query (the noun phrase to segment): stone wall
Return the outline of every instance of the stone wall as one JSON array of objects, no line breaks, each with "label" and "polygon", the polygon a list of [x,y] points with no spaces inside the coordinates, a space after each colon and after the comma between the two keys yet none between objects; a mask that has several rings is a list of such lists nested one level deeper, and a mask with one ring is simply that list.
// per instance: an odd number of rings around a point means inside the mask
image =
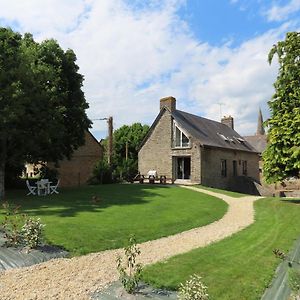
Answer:
[{"label": "stone wall", "polygon": [[158,175],[159,176],[163,175],[170,179],[172,176],[172,166],[171,145],[172,123],[171,115],[169,111],[165,110],[163,114],[157,124],[153,129],[153,130],[145,143],[138,153],[138,169],[141,175],[147,175],[149,170],[156,170]]},{"label": "stone wall", "polygon": [[[202,183],[203,185],[226,189],[230,188],[232,186],[232,182],[234,178],[233,169],[233,160],[237,161],[237,172],[236,176],[243,176],[242,171],[242,162],[247,160],[247,176],[259,181],[259,163],[258,165],[259,158],[258,154],[249,152],[228,150],[226,149],[205,147],[201,149],[202,163]],[[221,159],[225,159],[227,163],[227,176],[223,177],[221,173]]]},{"label": "stone wall", "polygon": [[[92,135],[90,132],[85,132],[85,145],[82,146],[75,150],[70,160],[66,159],[59,161],[59,168],[57,168],[59,173],[60,185],[62,187],[73,187],[78,186],[85,185],[90,177],[92,176],[92,172],[96,162],[103,158],[103,151],[101,146],[98,142]],[[48,162],[48,166],[54,168],[54,164]]]}]

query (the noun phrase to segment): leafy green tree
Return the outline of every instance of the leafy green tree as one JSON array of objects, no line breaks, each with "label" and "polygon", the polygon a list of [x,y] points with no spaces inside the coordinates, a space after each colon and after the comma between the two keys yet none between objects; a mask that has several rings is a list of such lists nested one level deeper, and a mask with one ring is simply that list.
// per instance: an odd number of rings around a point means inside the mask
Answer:
[{"label": "leafy green tree", "polygon": [[77,72],[79,68],[76,64],[76,56],[72,50],[63,51],[55,40],[46,40],[40,43],[35,42],[30,34],[21,35],[6,28],[0,28],[0,200],[4,195],[4,186],[5,166],[14,161],[25,161],[34,163],[42,161],[56,161],[64,157],[69,157],[75,149],[84,143],[84,131],[91,125],[85,111],[88,107],[82,90],[83,76]]},{"label": "leafy green tree", "polygon": [[124,178],[129,181],[137,174],[138,170],[138,153],[139,147],[142,141],[147,133],[149,129],[149,125],[143,125],[140,123],[135,123],[129,126],[125,125],[114,131],[114,154],[113,161],[116,167],[117,175],[120,179]]},{"label": "leafy green tree", "polygon": [[[149,129],[149,125],[143,125],[140,123],[135,123],[131,125],[124,125],[118,129],[114,131],[113,136],[113,155],[112,164],[113,178],[122,180],[123,179],[130,180],[137,174],[138,170],[138,153],[139,147]],[[102,143],[104,150],[106,156],[107,154],[107,138]]]},{"label": "leafy green tree", "polygon": [[125,125],[114,131],[114,146],[115,156],[118,161],[121,161],[126,158],[126,145],[127,143],[128,154],[128,158],[132,159],[137,160],[138,154],[138,150],[141,143],[149,129],[149,125],[143,125],[140,123],[135,123],[129,126]]},{"label": "leafy green tree", "polygon": [[268,183],[281,181],[290,176],[299,176],[300,166],[300,32],[291,32],[286,34],[286,39],[274,45],[269,54],[269,63],[271,63],[275,54],[277,54],[279,62],[279,73],[276,81],[274,85],[275,89],[275,93],[272,98],[268,103],[271,111],[271,116],[267,123],[269,127],[268,136],[268,145],[266,150],[263,154],[264,164],[264,175]]}]

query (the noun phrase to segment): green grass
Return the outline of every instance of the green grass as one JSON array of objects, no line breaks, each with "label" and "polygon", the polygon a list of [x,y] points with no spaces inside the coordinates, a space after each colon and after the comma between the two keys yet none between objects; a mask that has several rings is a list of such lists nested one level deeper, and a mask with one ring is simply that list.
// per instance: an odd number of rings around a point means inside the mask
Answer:
[{"label": "green grass", "polygon": [[218,193],[232,197],[237,198],[248,196],[247,194],[244,194],[236,192],[230,191],[214,188],[209,187],[201,185],[195,185],[195,187],[203,189],[214,192]]},{"label": "green grass", "polygon": [[[173,234],[210,223],[222,217],[227,210],[227,204],[223,201],[214,197],[178,187],[143,185],[131,185],[112,185],[90,186],[74,189],[61,189],[59,195],[52,195],[43,197],[33,196],[25,196],[25,191],[17,191],[7,192],[6,200],[16,204],[20,204],[23,212],[33,216],[40,217],[45,226],[45,237],[49,243],[65,247],[73,255],[79,255],[109,249],[123,247],[126,243],[130,234],[134,234],[139,242],[155,239]],[[102,200],[99,204],[94,204],[90,201],[95,194]],[[3,211],[0,210],[0,223],[3,219]]]},{"label": "green grass", "polygon": [[208,287],[211,298],[219,300],[225,299],[232,300],[236,299],[243,300],[259,299],[274,275],[274,270],[280,261],[273,255],[272,250],[276,248],[280,249],[287,253],[300,234],[300,208],[299,201],[285,200],[284,201],[273,198],[258,200],[255,204],[256,218],[256,222],[242,231],[217,243],[208,246],[204,248],[196,249],[188,253],[174,257],[164,262],[153,265],[146,268],[143,275],[145,281],[150,283],[156,286],[176,289],[180,282],[184,282],[190,275],[196,273],[201,275],[205,283]]}]

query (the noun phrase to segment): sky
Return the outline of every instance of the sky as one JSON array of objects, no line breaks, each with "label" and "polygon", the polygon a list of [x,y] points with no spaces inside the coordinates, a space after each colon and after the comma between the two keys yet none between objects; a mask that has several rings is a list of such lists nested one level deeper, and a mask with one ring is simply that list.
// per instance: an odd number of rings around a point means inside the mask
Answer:
[{"label": "sky", "polygon": [[[273,84],[278,74],[278,66],[276,58],[270,66],[266,60],[272,45],[285,38],[285,34],[290,31],[300,31],[300,0],[109,0],[0,0],[0,26],[9,27],[21,33],[31,32],[37,42],[52,38],[58,41],[63,49],[73,49],[77,57],[77,62],[85,79],[83,89],[90,108],[86,111],[91,120],[113,116],[115,129],[125,124],[129,125],[135,122],[151,125],[159,111],[159,99],[170,95],[177,99],[177,109],[218,121],[221,117],[230,115],[234,117],[236,131],[243,135],[255,134],[259,108],[261,108],[265,120],[270,114],[267,103],[274,92]],[[97,139],[104,138],[107,134],[107,125],[105,121],[94,120],[91,131]]]}]

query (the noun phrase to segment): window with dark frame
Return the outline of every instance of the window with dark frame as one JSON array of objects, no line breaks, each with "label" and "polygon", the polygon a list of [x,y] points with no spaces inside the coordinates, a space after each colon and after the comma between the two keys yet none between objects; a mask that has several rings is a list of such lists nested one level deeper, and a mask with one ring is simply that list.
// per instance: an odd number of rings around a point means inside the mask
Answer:
[{"label": "window with dark frame", "polygon": [[223,177],[227,177],[227,161],[225,159],[221,159],[221,176]]},{"label": "window with dark frame", "polygon": [[233,160],[233,176],[237,176],[238,175],[237,172],[237,161],[235,160]]},{"label": "window with dark frame", "polygon": [[242,174],[246,176],[247,176],[247,161],[242,161]]},{"label": "window with dark frame", "polygon": [[173,122],[173,147],[178,148],[183,148],[188,147],[190,146],[190,142],[188,137],[176,126],[175,122]]}]

